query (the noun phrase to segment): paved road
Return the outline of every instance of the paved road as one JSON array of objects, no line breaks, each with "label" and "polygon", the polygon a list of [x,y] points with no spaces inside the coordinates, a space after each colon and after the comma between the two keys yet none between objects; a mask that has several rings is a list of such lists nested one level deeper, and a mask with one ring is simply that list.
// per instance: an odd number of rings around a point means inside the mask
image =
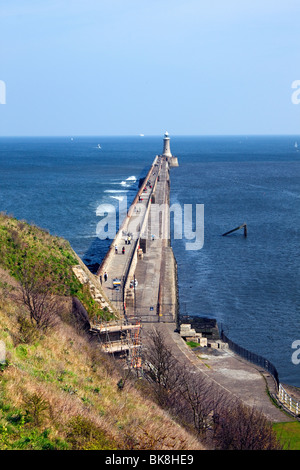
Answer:
[{"label": "paved road", "polygon": [[146,323],[143,327],[143,335],[145,343],[147,342],[147,333],[154,328],[159,328],[163,333],[167,345],[183,367],[200,374],[219,387],[230,396],[237,398],[249,406],[253,406],[258,410],[263,412],[268,419],[273,422],[277,422],[292,421],[293,419],[278,409],[271,401],[266,391],[267,383],[271,393],[275,391],[273,378],[262,369],[254,366],[228,350],[219,353],[219,355],[207,354],[202,354],[200,358],[187,346],[185,342],[175,330],[175,324],[160,323],[151,325]]},{"label": "paved road", "polygon": [[[151,205],[150,219],[147,228],[147,246],[142,260],[139,260],[137,264],[135,274],[138,284],[135,291],[136,301],[133,308],[128,308],[128,318],[136,317],[143,322],[155,322],[162,318],[165,314],[163,309],[158,306],[159,302],[162,302],[161,295],[162,290],[165,284],[172,285],[171,291],[175,292],[175,277],[173,272],[165,273],[167,264],[169,258],[166,252],[169,241],[169,218],[167,213],[163,209],[168,207],[168,203],[167,199],[168,193],[168,172],[166,162],[167,161],[163,160],[159,176],[159,180],[156,185],[155,196],[155,204]],[[173,301],[173,314],[170,318],[174,321],[175,301]],[[165,274],[165,278],[161,278]]]}]

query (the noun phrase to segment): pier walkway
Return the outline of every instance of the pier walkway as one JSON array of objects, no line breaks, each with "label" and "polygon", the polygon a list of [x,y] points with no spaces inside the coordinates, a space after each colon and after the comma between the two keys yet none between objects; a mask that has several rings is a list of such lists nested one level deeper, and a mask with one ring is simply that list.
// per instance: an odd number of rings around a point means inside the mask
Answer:
[{"label": "pier walkway", "polygon": [[[128,321],[138,321],[149,322],[168,321],[175,322],[176,300],[175,262],[169,239],[169,216],[168,212],[169,204],[169,161],[161,156],[156,156],[143,184],[131,206],[125,219],[97,273],[101,278],[104,292],[119,314]],[[133,234],[129,244],[125,242],[129,234]],[[103,279],[107,273],[107,282]]]}]

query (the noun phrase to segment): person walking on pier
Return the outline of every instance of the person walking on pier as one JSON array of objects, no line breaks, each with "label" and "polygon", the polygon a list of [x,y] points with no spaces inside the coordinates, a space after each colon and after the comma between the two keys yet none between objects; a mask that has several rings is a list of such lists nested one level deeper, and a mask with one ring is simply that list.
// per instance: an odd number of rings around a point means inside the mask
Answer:
[{"label": "person walking on pier", "polygon": [[123,246],[122,250],[122,254],[125,254],[125,247]]},{"label": "person walking on pier", "polygon": [[104,274],[104,281],[106,282],[108,277],[106,271]]},{"label": "person walking on pier", "polygon": [[115,252],[117,255],[118,252],[118,248],[116,244],[115,246]]}]

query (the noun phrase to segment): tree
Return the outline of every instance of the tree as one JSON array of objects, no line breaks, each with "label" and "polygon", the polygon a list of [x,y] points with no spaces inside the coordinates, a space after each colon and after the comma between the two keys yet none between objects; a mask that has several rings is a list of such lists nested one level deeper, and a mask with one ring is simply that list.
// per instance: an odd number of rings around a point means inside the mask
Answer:
[{"label": "tree", "polygon": [[202,374],[193,370],[188,370],[184,369],[181,373],[180,379],[178,383],[174,406],[175,404],[177,412],[188,425],[193,427],[196,433],[204,437],[207,431],[213,427],[213,423],[216,417],[219,413],[220,408],[225,406],[228,402],[228,398],[220,388],[216,386]]},{"label": "tree", "polygon": [[33,393],[28,393],[24,395],[23,400],[26,406],[26,412],[27,416],[32,421],[34,426],[40,426],[42,423],[44,418],[48,415],[50,408],[49,402],[48,401],[41,392],[35,392]]},{"label": "tree", "polygon": [[247,406],[240,402],[236,402],[231,406],[223,407],[215,423],[214,430],[214,441],[217,448],[223,450],[282,450],[282,447],[277,439],[276,435],[272,428],[271,424],[267,419],[264,414],[252,408]]},{"label": "tree", "polygon": [[39,329],[45,330],[56,325],[58,320],[58,315],[62,308],[62,302],[53,291],[53,284],[51,278],[50,266],[45,262],[40,260],[33,265],[29,260],[25,258],[22,265],[18,268],[17,277],[20,284],[21,300],[26,307],[28,308],[31,322]]},{"label": "tree", "polygon": [[171,396],[176,392],[176,385],[180,376],[179,364],[172,354],[166,343],[161,331],[157,329],[153,329],[148,335],[146,349],[143,354],[144,372],[146,378],[152,386],[156,399],[161,406],[168,407],[168,404],[172,401]]}]

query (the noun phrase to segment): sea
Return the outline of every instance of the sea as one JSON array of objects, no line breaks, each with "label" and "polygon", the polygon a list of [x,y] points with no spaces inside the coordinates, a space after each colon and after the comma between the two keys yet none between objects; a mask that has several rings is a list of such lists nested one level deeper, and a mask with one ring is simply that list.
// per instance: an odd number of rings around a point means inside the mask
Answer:
[{"label": "sea", "polygon": [[[188,238],[183,227],[183,238],[172,237],[171,242],[178,266],[178,279],[180,314],[215,318],[219,326],[231,340],[250,351],[263,356],[276,367],[281,382],[300,387],[300,313],[299,308],[300,278],[299,274],[300,136],[171,136],[171,152],[178,157],[179,167],[171,169],[171,205],[179,205],[183,210],[188,204],[191,208],[192,225],[195,230],[199,224],[203,224],[204,243],[196,250],[187,249]],[[55,137],[0,137],[0,211],[48,230],[51,234],[66,238],[92,272],[99,266],[112,240],[97,236],[97,227],[103,216],[103,207],[118,212],[120,202],[130,205],[137,191],[141,179],[145,177],[155,156],[163,151],[163,136],[136,136]],[[242,229],[225,236],[221,235],[243,224],[247,223],[247,238]],[[202,205],[204,217],[197,219],[196,205]]]}]

